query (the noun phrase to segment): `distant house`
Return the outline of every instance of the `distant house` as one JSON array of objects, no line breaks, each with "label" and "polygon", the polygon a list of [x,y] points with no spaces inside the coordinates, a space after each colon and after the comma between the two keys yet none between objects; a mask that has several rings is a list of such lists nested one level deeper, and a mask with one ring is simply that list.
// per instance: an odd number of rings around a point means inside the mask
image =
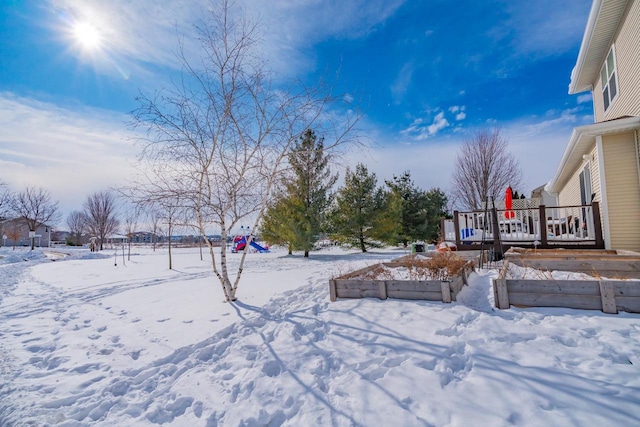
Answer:
[{"label": "distant house", "polygon": [[[26,221],[21,218],[16,218],[14,219],[5,219],[0,222],[0,233],[2,237],[2,246],[31,246],[31,240],[29,228]],[[50,247],[51,227],[45,224],[39,224],[35,231],[35,247]]]},{"label": "distant house", "polygon": [[554,176],[545,190],[557,195],[559,205],[584,205],[596,200],[600,204],[603,232],[606,249],[624,249],[640,251],[640,4],[640,0],[594,0],[575,67],[572,72],[569,93],[576,94],[588,91],[592,93],[594,109],[594,124],[575,128]]},{"label": "distant house", "polygon": [[131,243],[152,243],[160,241],[160,236],[154,233],[148,232],[135,232],[131,234],[130,239]]},{"label": "distant house", "polygon": [[104,243],[111,245],[111,246],[123,244],[128,242],[128,240],[127,236],[118,234],[113,234],[106,237],[106,242]]}]

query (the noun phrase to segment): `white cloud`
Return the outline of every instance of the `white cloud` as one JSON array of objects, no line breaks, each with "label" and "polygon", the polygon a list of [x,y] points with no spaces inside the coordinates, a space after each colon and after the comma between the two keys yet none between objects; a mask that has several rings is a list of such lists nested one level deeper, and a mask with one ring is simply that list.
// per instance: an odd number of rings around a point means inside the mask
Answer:
[{"label": "white cloud", "polygon": [[448,111],[454,114],[455,114],[455,120],[458,121],[464,120],[466,117],[465,109],[466,111],[466,106],[458,106],[457,105],[449,107]]},{"label": "white cloud", "polygon": [[15,96],[9,93],[0,93],[0,127],[4,130],[0,135],[1,180],[7,183],[13,190],[20,190],[29,185],[45,188],[51,192],[53,198],[60,201],[60,208],[66,216],[71,210],[80,209],[88,194],[122,184],[132,176],[133,170],[129,162],[134,160],[136,153],[131,140],[133,134],[126,129],[125,116],[99,110],[87,109],[73,111],[49,104]]},{"label": "white cloud", "polygon": [[[175,68],[179,66],[175,53],[177,49],[179,36],[183,36],[187,58],[196,58],[197,47],[194,41],[195,25],[205,18],[206,3],[198,0],[111,0],[49,0],[54,14],[60,21],[56,26],[58,32],[63,33],[73,19],[88,20],[101,31],[108,43],[109,54],[101,65],[124,76],[142,72],[149,64]],[[365,37],[388,19],[403,4],[404,0],[355,0],[346,2],[337,0],[319,2],[315,0],[255,2],[251,0],[240,0],[232,5],[232,13],[237,13],[241,8],[246,10],[251,19],[260,23],[260,44],[259,53],[270,60],[272,68],[286,76],[314,66],[313,59],[305,56],[309,47],[330,38],[354,38]]]},{"label": "white cloud", "polygon": [[427,128],[428,132],[428,136],[432,136],[434,135],[441,130],[449,126],[449,122],[447,120],[444,116],[444,112],[439,112],[434,119],[433,123],[429,126]]},{"label": "white cloud", "polygon": [[[378,175],[379,184],[409,169],[416,184],[425,189],[436,187],[449,191],[451,175],[459,148],[466,139],[470,138],[481,128],[486,129],[486,124],[477,128],[465,127],[456,132],[443,135],[440,131],[430,136],[428,128],[446,119],[443,112],[439,112],[433,120],[415,119],[410,126],[398,135],[385,134],[369,124],[369,138],[378,143],[369,147],[366,152],[350,157],[351,161],[364,162],[370,170]],[[489,125],[500,128],[509,141],[509,149],[519,162],[523,172],[524,184],[518,191],[527,194],[533,189],[549,181],[553,176],[568,142],[574,127],[589,123],[590,118],[582,115],[575,109],[549,111],[542,117],[529,117],[510,122],[499,122],[493,119]],[[409,137],[413,142],[421,137],[429,139],[429,144],[403,144],[401,139]]]},{"label": "white cloud", "polygon": [[406,94],[411,83],[414,71],[414,67],[413,62],[409,62],[404,64],[395,79],[391,86],[391,92],[393,96],[395,104],[399,104],[401,102],[405,94]]},{"label": "white cloud", "polygon": [[580,104],[586,103],[592,101],[592,97],[591,93],[586,93],[588,94],[583,94],[578,96],[577,99],[577,103]]},{"label": "white cloud", "polygon": [[571,126],[577,126],[582,117],[578,113],[582,110],[577,107],[575,108],[567,109],[560,111],[553,110],[546,113],[546,118],[543,120],[524,125],[524,131],[530,133],[536,134],[542,132],[546,129],[553,129],[560,125]]},{"label": "white cloud", "polygon": [[507,40],[511,40],[518,53],[525,55],[553,55],[563,53],[572,48],[581,40],[586,24],[588,15],[590,10],[591,0],[576,0],[560,3],[554,0],[537,0],[533,2],[508,2],[507,12],[510,16],[502,30],[496,29],[496,34]]},{"label": "white cloud", "polygon": [[[451,126],[450,122],[445,115],[445,111],[438,111],[433,117],[428,119],[418,118],[414,119],[412,123],[405,129],[401,131],[401,134],[411,138],[415,141],[422,141],[433,137],[438,134],[442,130]],[[460,110],[466,107],[454,106],[449,108],[449,111],[459,112],[455,115],[456,119],[461,116],[461,120],[466,117],[465,113]],[[433,113],[427,112],[427,116]]]},{"label": "white cloud", "polygon": [[[371,130],[370,139],[378,143],[364,147],[360,147],[355,151],[350,152],[345,158],[348,162],[345,166],[354,168],[356,163],[364,163],[369,171],[376,174],[379,186],[383,186],[385,180],[391,180],[394,175],[398,176],[407,170],[411,172],[412,179],[420,187],[427,190],[436,187],[446,191],[450,186],[451,169],[454,164],[457,151],[463,140],[436,140],[429,144],[400,144],[394,135],[385,135],[375,130]],[[344,183],[340,179],[339,186]],[[340,177],[344,177],[343,172]]]}]

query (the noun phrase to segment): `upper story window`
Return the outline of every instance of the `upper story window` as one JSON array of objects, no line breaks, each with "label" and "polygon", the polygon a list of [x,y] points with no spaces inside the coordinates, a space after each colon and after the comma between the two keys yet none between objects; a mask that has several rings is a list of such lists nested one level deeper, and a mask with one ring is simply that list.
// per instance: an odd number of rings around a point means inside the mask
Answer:
[{"label": "upper story window", "polygon": [[615,60],[614,47],[612,46],[607,56],[607,58],[601,70],[601,80],[603,93],[604,107],[604,111],[606,111],[616,98],[618,92]]}]

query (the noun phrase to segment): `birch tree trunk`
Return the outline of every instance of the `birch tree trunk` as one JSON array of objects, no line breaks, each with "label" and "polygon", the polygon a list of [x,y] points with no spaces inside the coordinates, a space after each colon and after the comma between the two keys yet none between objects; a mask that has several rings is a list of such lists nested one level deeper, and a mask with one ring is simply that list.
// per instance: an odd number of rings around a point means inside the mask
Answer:
[{"label": "birch tree trunk", "polygon": [[[222,243],[218,255],[210,241],[205,239],[210,255],[213,273],[222,287],[225,300],[235,301],[247,254],[246,250],[242,253],[237,270],[231,271],[228,263],[226,241],[243,220],[253,223],[252,231],[257,229],[275,183],[286,165],[286,158],[292,144],[304,131],[312,126],[320,132],[331,134],[324,141],[333,141],[324,148],[329,149],[346,141],[358,118],[353,108],[333,111],[340,114],[324,114],[329,103],[336,100],[345,101],[343,96],[333,98],[328,91],[307,88],[287,80],[275,81],[271,72],[265,68],[266,61],[260,58],[258,27],[243,13],[231,13],[228,0],[220,0],[203,22],[196,25],[201,58],[189,61],[182,44],[178,57],[184,74],[172,87],[160,89],[154,96],[140,95],[137,99],[139,106],[132,114],[133,125],[146,131],[146,136],[140,140],[143,146],[140,162],[141,176],[130,192],[135,197],[158,201],[179,197],[187,224],[195,222],[203,239],[212,230],[221,232]],[[340,120],[341,126],[335,126],[334,120]]]}]

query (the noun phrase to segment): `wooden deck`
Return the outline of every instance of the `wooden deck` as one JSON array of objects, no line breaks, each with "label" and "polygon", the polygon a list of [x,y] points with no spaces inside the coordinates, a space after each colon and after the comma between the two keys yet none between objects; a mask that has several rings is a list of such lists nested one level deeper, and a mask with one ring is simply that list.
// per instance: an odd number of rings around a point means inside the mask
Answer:
[{"label": "wooden deck", "polygon": [[512,247],[547,249],[559,248],[570,249],[604,249],[604,242],[598,202],[587,205],[548,207],[544,206],[506,210],[500,209],[466,212],[454,211],[453,220],[444,220],[442,226],[444,240],[455,243],[458,250],[478,250],[483,244],[490,248],[494,243],[494,232],[499,233],[503,252]]}]

